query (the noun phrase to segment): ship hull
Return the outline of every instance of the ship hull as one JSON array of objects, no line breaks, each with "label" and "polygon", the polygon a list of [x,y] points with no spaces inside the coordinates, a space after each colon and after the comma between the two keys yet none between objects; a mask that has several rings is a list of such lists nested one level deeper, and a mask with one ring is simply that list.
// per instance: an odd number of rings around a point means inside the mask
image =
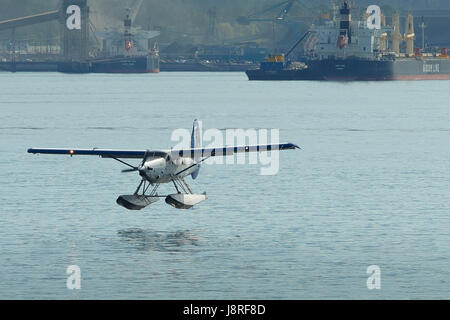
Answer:
[{"label": "ship hull", "polygon": [[134,57],[122,57],[105,59],[99,60],[95,60],[91,61],[90,68],[89,72],[94,73],[160,73],[159,57],[151,56],[136,56]]},{"label": "ship hull", "polygon": [[19,72],[53,72],[57,71],[57,63],[53,62],[32,62],[22,61],[20,62],[0,62],[0,71]]},{"label": "ship hull", "polygon": [[243,63],[212,63],[190,62],[171,62],[165,61],[161,63],[161,71],[164,72],[244,72],[250,68],[248,67],[257,67],[253,64]]},{"label": "ship hull", "polygon": [[338,60],[327,59],[323,60],[312,60],[307,63],[307,68],[301,69],[266,70],[262,69],[245,71],[250,80],[300,80],[323,81],[383,81],[406,80],[450,80],[450,60],[435,58],[430,59],[408,58],[409,59],[386,60],[375,61],[367,60],[350,59]]}]

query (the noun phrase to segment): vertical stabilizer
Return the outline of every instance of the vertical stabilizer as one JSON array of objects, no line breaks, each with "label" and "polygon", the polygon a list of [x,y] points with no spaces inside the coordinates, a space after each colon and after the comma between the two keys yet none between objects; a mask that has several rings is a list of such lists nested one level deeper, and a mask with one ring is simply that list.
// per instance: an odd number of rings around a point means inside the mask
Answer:
[{"label": "vertical stabilizer", "polygon": [[[202,148],[202,134],[201,121],[196,120],[195,118],[193,125],[193,127],[191,137],[191,148]],[[193,179],[196,179],[199,173],[200,168],[199,164],[197,170],[192,173],[191,175]],[[193,160],[198,163],[201,159],[201,157],[197,157]]]}]

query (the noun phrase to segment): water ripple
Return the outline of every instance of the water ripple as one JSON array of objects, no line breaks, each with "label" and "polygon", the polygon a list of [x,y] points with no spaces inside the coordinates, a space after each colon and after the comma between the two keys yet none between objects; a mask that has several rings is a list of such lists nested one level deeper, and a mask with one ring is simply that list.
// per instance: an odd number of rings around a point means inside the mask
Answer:
[{"label": "water ripple", "polygon": [[120,239],[134,246],[140,250],[148,251],[179,252],[187,249],[184,247],[198,246],[199,238],[189,230],[183,230],[171,232],[163,231],[148,230],[137,228],[120,229],[118,232]]}]

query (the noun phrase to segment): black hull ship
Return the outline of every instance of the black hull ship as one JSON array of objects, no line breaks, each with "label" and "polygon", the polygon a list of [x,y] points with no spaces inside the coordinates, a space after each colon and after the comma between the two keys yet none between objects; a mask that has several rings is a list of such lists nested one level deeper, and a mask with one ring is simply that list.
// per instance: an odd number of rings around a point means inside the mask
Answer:
[{"label": "black hull ship", "polygon": [[[406,80],[450,80],[450,61],[446,48],[429,52],[414,47],[415,36],[413,18],[411,14],[407,16],[404,36],[400,32],[400,21],[398,13],[393,15],[393,27],[387,26],[384,16],[379,28],[369,28],[366,21],[352,21],[351,8],[347,1],[343,1],[334,19],[321,26],[313,26],[297,44],[286,55],[271,55],[267,61],[262,62],[259,69],[246,70],[249,80],[290,80],[373,81]],[[305,46],[306,54],[302,62],[285,61],[293,50],[303,39],[307,39]],[[405,52],[399,52],[402,44],[406,47]]]}]

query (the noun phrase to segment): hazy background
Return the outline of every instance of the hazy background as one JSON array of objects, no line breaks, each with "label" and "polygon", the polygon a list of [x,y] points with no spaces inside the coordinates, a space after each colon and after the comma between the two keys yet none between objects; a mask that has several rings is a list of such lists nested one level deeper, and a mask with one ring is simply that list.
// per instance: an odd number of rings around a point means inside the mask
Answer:
[{"label": "hazy background", "polygon": [[[299,33],[308,26],[309,22],[292,27],[278,25],[274,27],[272,22],[260,22],[247,25],[240,24],[235,20],[240,16],[245,16],[281,2],[280,0],[179,0],[144,0],[144,4],[136,18],[135,25],[145,29],[154,28],[161,30],[159,41],[168,43],[175,42],[182,44],[195,44],[210,43],[222,44],[229,42],[249,40],[259,42],[261,37],[267,39],[273,37],[275,32],[280,39],[295,32]],[[133,5],[134,0],[92,0],[87,2],[91,9],[91,20],[96,29],[102,29],[106,27],[120,27],[126,8]],[[1,7],[0,14],[0,20],[24,16],[55,9],[59,7],[60,0],[47,0],[43,1],[27,0],[0,0]],[[450,9],[450,0],[361,0],[356,2],[361,8],[371,4],[381,5],[386,12],[422,9]],[[329,12],[330,0],[299,0],[293,7],[290,13],[290,17],[309,16],[318,16],[322,13]],[[29,27],[19,28],[18,37],[24,39],[39,39],[46,40],[58,37],[59,33],[56,22]],[[1,32],[0,38],[7,38],[8,32]],[[277,15],[276,11],[264,17]],[[211,30],[211,19],[214,23],[214,30]],[[211,12],[215,12],[214,19]]]}]

